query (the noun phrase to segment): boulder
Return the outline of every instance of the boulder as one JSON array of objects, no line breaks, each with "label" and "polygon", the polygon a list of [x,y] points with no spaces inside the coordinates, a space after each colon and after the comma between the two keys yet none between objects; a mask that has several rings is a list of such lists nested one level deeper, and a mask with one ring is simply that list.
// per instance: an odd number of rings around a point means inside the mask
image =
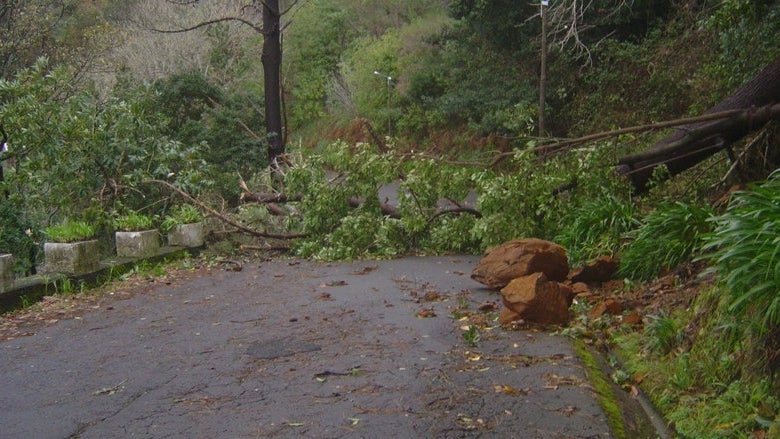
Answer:
[{"label": "boulder", "polygon": [[612,279],[618,267],[618,261],[614,258],[610,256],[601,256],[573,270],[569,273],[569,279],[573,282],[581,282],[589,284],[604,282],[608,281]]},{"label": "boulder", "polygon": [[[544,273],[535,273],[514,279],[505,286],[501,291],[503,302],[507,309],[517,314],[517,318],[521,318],[528,322],[543,324],[566,324],[570,318],[569,308],[572,303],[574,295],[570,287],[558,282],[549,280]],[[509,316],[509,312],[504,315]]]},{"label": "boulder", "polygon": [[569,271],[568,262],[564,248],[557,244],[549,241],[531,238],[513,240],[488,249],[473,270],[471,276],[475,280],[493,289],[499,290],[504,287],[513,279],[535,273],[544,273],[548,280],[561,281],[565,279]]}]

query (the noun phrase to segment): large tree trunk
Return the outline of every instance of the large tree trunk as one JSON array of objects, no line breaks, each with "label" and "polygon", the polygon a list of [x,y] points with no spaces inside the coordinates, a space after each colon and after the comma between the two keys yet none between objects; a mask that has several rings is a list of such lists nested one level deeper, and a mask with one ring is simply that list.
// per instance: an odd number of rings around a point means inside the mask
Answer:
[{"label": "large tree trunk", "polygon": [[285,152],[282,134],[281,98],[280,87],[280,69],[282,58],[280,35],[280,12],[278,0],[262,0],[263,7],[262,11],[263,29],[264,40],[261,60],[264,68],[265,120],[267,139],[269,144],[268,153],[268,158],[272,167],[276,166],[278,157]]},{"label": "large tree trunk", "polygon": [[[777,106],[770,105],[780,103],[780,56],[771,63],[736,91],[715,106],[706,111],[705,114],[725,112],[731,110],[747,110],[731,117],[732,119],[703,122],[680,126],[673,133],[657,142],[644,151],[620,158],[618,162],[618,172],[629,176],[631,182],[637,192],[641,193],[645,191],[656,167],[662,165],[666,165],[669,175],[672,176],[692,167],[750,132],[759,128],[770,119],[777,118]],[[760,107],[767,107],[753,114],[752,110]]]}]

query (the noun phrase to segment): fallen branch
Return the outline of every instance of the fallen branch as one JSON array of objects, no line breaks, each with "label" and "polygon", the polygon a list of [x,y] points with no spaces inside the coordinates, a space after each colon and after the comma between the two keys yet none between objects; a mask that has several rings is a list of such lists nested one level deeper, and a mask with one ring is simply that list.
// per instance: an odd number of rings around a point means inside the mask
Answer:
[{"label": "fallen branch", "polygon": [[[585,136],[563,140],[552,143],[540,145],[533,148],[533,151],[541,155],[555,154],[570,148],[576,146],[607,138],[616,137],[625,134],[644,132],[685,125],[702,122],[725,119],[733,117],[745,111],[746,110],[731,110],[721,112],[686,118],[682,118],[629,127],[608,131],[590,134]],[[515,155],[517,151],[508,151],[496,155],[487,165],[487,167],[493,167],[505,159]]]},{"label": "fallen branch", "polygon": [[[300,202],[303,198],[302,194],[264,193],[245,192],[241,196],[241,200],[248,202],[255,202],[271,206],[275,203]],[[469,213],[480,218],[482,213],[473,208],[465,207],[456,204],[456,207],[440,209],[428,220],[430,222],[442,215],[457,213]],[[380,212],[384,215],[394,219],[401,219],[402,216],[397,207],[386,201],[379,204]],[[364,197],[349,197],[347,201],[350,208],[356,208],[362,205],[367,201]]]},{"label": "fallen branch", "polygon": [[269,203],[277,203],[298,202],[302,200],[303,194],[266,193],[258,192],[251,192],[245,189],[240,196],[240,200],[244,202],[255,202],[264,204]]},{"label": "fallen branch", "polygon": [[162,180],[151,179],[143,181],[146,183],[155,183],[166,187],[175,192],[191,203],[197,206],[201,209],[218,218],[222,221],[234,227],[240,231],[253,236],[265,238],[280,239],[294,239],[308,236],[308,234],[277,234],[257,231],[249,228],[236,221],[231,219],[196,199],[182,190],[170,183]]}]

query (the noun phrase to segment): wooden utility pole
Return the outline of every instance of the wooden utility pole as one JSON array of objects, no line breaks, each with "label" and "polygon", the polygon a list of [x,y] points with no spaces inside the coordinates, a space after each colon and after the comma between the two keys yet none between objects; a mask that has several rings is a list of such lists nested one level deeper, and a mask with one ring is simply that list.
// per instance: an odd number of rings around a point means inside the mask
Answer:
[{"label": "wooden utility pole", "polygon": [[546,8],[548,4],[548,0],[541,0],[541,10],[540,14],[541,18],[541,58],[540,73],[539,96],[539,117],[538,121],[539,137],[545,137],[545,97],[546,75],[547,40],[546,35]]}]

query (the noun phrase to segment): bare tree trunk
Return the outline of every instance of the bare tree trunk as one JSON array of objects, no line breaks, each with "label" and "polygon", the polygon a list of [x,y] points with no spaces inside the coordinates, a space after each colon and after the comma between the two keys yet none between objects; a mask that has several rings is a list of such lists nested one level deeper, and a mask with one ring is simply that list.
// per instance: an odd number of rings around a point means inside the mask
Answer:
[{"label": "bare tree trunk", "polygon": [[715,106],[709,109],[705,114],[718,113],[730,110],[748,110],[766,106],[768,117],[752,117],[750,111],[741,121],[736,120],[731,123],[724,121],[701,122],[680,126],[670,135],[660,140],[644,151],[626,156],[619,159],[617,168],[619,173],[628,175],[634,188],[640,193],[645,191],[656,167],[660,165],[665,165],[670,176],[676,175],[690,168],[754,130],[758,129],[771,118],[777,118],[776,114],[772,114],[771,105],[780,102],[780,56],[737,90]]},{"label": "bare tree trunk", "polygon": [[277,158],[285,152],[282,134],[281,96],[280,87],[280,69],[282,58],[280,35],[280,13],[278,0],[262,0],[262,13],[264,41],[261,59],[264,69],[265,119],[267,138],[269,144],[268,151],[268,159],[272,168],[277,166]]}]

